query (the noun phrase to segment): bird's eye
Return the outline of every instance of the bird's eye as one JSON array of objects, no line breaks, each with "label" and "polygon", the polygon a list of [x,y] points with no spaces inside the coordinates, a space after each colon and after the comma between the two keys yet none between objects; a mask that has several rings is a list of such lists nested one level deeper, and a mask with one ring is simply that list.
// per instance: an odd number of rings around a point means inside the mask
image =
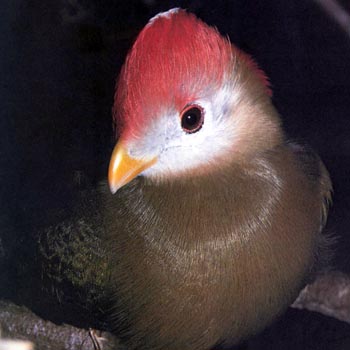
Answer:
[{"label": "bird's eye", "polygon": [[199,106],[194,106],[192,105],[183,111],[181,115],[181,126],[183,130],[187,133],[194,133],[201,129],[202,126],[204,121],[204,113],[203,109]]}]

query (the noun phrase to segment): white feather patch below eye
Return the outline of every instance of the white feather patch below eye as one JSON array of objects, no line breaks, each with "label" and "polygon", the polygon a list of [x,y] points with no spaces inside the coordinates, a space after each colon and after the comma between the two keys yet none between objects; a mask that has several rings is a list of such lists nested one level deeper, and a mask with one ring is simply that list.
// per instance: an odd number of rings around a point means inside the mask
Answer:
[{"label": "white feather patch below eye", "polygon": [[147,153],[157,150],[161,153],[157,154],[158,162],[141,174],[152,177],[160,177],[168,175],[177,175],[189,170],[195,170],[201,167],[218,161],[224,153],[231,152],[235,141],[235,126],[234,118],[231,118],[232,104],[233,99],[232,92],[227,86],[224,86],[214,94],[207,98],[193,101],[193,105],[201,106],[204,112],[204,121],[202,127],[197,131],[193,133],[188,133],[181,128],[181,112],[170,113],[159,118],[157,123],[153,124],[147,133],[147,137],[143,140],[143,150]]}]

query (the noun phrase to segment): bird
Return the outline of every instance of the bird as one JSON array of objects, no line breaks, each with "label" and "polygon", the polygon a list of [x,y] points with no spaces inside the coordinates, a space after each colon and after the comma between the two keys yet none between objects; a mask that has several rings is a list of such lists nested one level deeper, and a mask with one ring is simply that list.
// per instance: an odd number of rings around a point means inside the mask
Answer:
[{"label": "bird", "polygon": [[108,262],[111,272],[111,325],[128,349],[205,350],[231,347],[258,333],[278,318],[295,299],[317,267],[328,238],[324,231],[332,195],[332,185],[328,172],[318,155],[307,146],[292,141],[284,133],[280,116],[271,101],[272,93],[268,79],[252,58],[234,45],[216,29],[186,10],[176,7],[153,17],[140,32],[130,50],[117,80],[112,112],[116,139],[108,170],[108,183],[110,192],[104,201],[103,223],[105,228]]}]

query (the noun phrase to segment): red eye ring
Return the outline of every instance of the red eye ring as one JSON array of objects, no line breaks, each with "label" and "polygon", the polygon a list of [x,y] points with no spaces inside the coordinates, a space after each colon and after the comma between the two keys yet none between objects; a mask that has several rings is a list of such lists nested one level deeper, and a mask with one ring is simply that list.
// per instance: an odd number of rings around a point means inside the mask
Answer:
[{"label": "red eye ring", "polygon": [[201,106],[197,105],[189,105],[182,111],[181,116],[181,126],[184,131],[189,134],[194,133],[200,130],[203,125],[204,121],[204,110]]}]

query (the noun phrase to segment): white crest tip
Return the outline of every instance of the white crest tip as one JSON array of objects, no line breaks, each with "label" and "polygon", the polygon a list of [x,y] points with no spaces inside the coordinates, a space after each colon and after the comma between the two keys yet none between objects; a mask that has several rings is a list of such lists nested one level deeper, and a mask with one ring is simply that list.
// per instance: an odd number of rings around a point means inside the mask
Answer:
[{"label": "white crest tip", "polygon": [[178,12],[182,9],[178,7],[176,7],[164,12],[161,12],[156,15],[150,19],[147,25],[151,25],[153,22],[159,18],[165,18],[169,19],[173,14]]}]

